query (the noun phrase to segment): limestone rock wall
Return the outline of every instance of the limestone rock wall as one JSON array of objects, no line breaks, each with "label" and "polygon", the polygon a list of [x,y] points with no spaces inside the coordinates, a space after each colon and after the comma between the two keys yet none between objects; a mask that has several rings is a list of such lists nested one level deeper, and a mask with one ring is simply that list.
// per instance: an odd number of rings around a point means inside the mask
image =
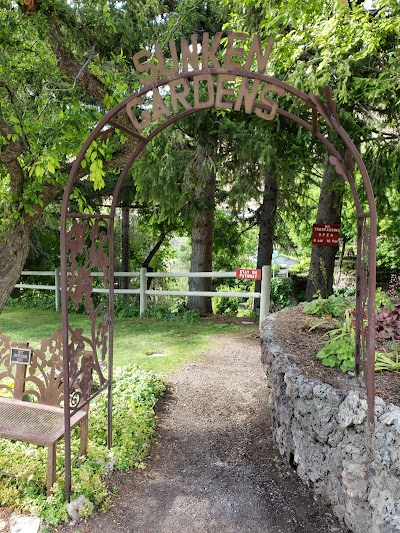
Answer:
[{"label": "limestone rock wall", "polygon": [[273,340],[272,329],[274,315],[270,315],[263,323],[261,338],[262,361],[268,378],[269,400],[272,413],[275,439],[281,453],[296,469],[302,480],[313,487],[315,494],[331,504],[334,512],[341,521],[355,533],[392,533],[400,531],[400,408],[377,397],[375,409],[376,421],[374,432],[370,432],[367,420],[367,403],[363,388],[355,379],[344,377],[343,388],[338,388],[302,374],[293,357],[281,349]]}]

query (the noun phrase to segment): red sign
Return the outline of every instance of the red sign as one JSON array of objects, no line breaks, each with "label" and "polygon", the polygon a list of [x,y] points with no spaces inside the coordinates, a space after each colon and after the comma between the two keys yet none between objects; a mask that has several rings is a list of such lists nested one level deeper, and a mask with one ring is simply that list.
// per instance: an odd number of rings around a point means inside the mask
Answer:
[{"label": "red sign", "polygon": [[257,280],[261,280],[261,269],[253,269],[240,268],[236,269],[236,278],[239,279]]},{"label": "red sign", "polygon": [[313,224],[312,235],[312,244],[319,246],[339,246],[340,224]]}]

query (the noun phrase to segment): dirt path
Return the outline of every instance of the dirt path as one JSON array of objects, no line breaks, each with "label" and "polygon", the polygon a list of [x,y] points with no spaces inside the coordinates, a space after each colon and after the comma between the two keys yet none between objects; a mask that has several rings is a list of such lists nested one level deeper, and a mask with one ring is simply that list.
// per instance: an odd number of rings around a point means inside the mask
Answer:
[{"label": "dirt path", "polygon": [[211,346],[202,360],[187,366],[171,377],[171,390],[162,403],[159,415],[159,437],[146,470],[116,477],[119,491],[109,511],[79,524],[62,528],[61,532],[98,533],[273,533],[343,533],[348,530],[341,527],[327,508],[314,502],[311,493],[282,462],[273,444],[266,401],[265,379],[260,361],[259,339],[244,333],[228,339],[224,336],[217,338],[218,344]]}]

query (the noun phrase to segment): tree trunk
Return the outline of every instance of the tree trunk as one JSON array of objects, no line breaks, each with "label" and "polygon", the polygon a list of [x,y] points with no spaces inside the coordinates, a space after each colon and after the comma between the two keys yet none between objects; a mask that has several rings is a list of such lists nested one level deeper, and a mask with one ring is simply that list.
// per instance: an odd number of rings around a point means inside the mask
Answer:
[{"label": "tree trunk", "polygon": [[30,249],[30,228],[22,224],[18,224],[13,231],[8,234],[0,245],[0,277],[1,281],[0,288],[0,312],[7,302],[8,298],[19,278]]},{"label": "tree trunk", "polygon": [[[258,212],[259,222],[258,255],[257,253],[257,268],[260,269],[265,265],[271,265],[272,258],[277,207],[278,195],[278,185],[276,177],[265,176],[264,185],[263,202]],[[254,299],[254,310],[257,311],[260,306],[260,299]],[[260,292],[261,288],[261,281],[256,281],[255,288],[255,292]]]},{"label": "tree trunk", "polygon": [[[319,293],[322,298],[326,298],[333,293],[333,279],[335,259],[338,247],[326,246],[312,246],[312,251],[310,264],[310,268],[306,291],[306,300],[311,301],[315,294]],[[330,223],[337,224],[341,222],[341,212],[343,195],[343,191],[342,187],[335,187],[335,183],[339,178],[333,166],[326,162],[325,165],[319,200],[316,223]]]},{"label": "tree trunk", "polygon": [[336,285],[339,284],[341,278],[343,262],[344,258],[347,241],[347,239],[345,235],[343,235],[342,238],[342,244],[339,257],[338,266],[338,274],[336,282]]},{"label": "tree trunk", "polygon": [[[214,224],[216,177],[215,169],[209,171],[209,173],[203,185],[196,190],[195,197],[201,207],[196,211],[192,227],[192,247],[190,272],[208,272],[212,271],[213,232]],[[188,309],[197,309],[203,314],[212,313],[211,297],[191,296],[188,301]],[[189,278],[189,289],[192,291],[212,291],[212,278]],[[200,158],[204,163],[204,157]]]}]

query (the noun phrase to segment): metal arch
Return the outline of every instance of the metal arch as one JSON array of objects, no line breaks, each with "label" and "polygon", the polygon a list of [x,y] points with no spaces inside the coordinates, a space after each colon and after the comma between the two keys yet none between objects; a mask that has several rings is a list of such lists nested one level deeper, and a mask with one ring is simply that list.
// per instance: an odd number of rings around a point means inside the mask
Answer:
[{"label": "metal arch", "polygon": [[[375,393],[374,372],[374,340],[376,264],[376,231],[377,221],[375,201],[369,176],[358,150],[341,125],[328,87],[325,92],[326,103],[321,102],[314,94],[308,95],[296,88],[276,78],[259,73],[240,69],[228,69],[220,67],[195,70],[176,74],[153,82],[126,98],[105,115],[89,135],[73,164],[64,192],[61,215],[61,276],[62,298],[62,336],[65,385],[64,396],[68,398],[71,372],[71,351],[69,347],[69,337],[71,333],[68,321],[68,273],[67,256],[68,246],[67,227],[69,219],[96,222],[107,219],[109,226],[109,242],[113,243],[113,228],[115,213],[119,192],[131,166],[148,143],[165,128],[186,116],[215,107],[215,102],[207,107],[194,108],[178,113],[158,126],[145,137],[135,132],[127,132],[137,138],[138,144],[121,172],[115,188],[109,216],[71,214],[68,210],[72,188],[82,161],[92,142],[98,137],[105,126],[119,127],[113,120],[132,100],[179,79],[189,79],[199,75],[207,75],[216,76],[222,74],[254,79],[279,87],[307,104],[312,111],[312,123],[281,108],[275,110],[278,114],[295,122],[313,134],[326,148],[330,155],[329,160],[336,167],[336,171],[348,182],[353,195],[357,214],[358,234],[356,321],[356,370],[358,374],[363,363],[367,388],[368,406],[368,421],[371,426],[374,422],[374,397]],[[112,400],[111,391],[112,369],[113,315],[114,289],[112,281],[109,286],[108,334],[109,338],[109,375],[107,384],[109,395],[109,421],[111,421]],[[71,487],[70,409],[66,401],[65,411],[66,498],[69,499]],[[318,129],[317,113],[323,117],[327,125],[335,131],[343,141],[347,149],[347,155],[343,158],[332,144]],[[353,161],[356,162],[360,171],[369,206],[369,212],[363,212],[353,175]],[[109,245],[108,272],[110,280],[113,280],[114,267],[113,246]],[[364,327],[364,308],[367,307],[368,327]],[[254,107],[269,109],[266,105],[254,102]],[[366,262],[362,255],[366,243],[368,256]],[[109,422],[109,446],[111,443],[111,422]],[[369,227],[365,224],[369,220]]]}]

